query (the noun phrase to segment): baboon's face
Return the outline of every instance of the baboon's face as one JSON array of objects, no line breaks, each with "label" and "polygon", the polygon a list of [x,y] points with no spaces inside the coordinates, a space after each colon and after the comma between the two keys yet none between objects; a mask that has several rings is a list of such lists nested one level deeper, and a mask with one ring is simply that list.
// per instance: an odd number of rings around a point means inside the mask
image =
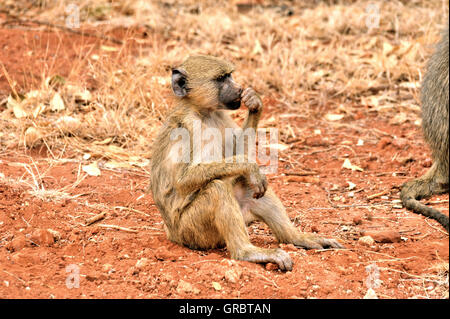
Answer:
[{"label": "baboon's face", "polygon": [[239,108],[241,104],[241,98],[242,88],[233,79],[231,74],[234,70],[234,66],[226,61],[209,56],[194,56],[189,58],[179,67],[172,70],[172,84],[173,92],[178,96],[182,98],[188,99],[192,106],[202,109],[209,109],[220,108],[234,110]]},{"label": "baboon's face", "polygon": [[241,104],[241,97],[242,89],[233,79],[231,73],[222,76],[216,79],[216,83],[218,88],[218,95],[219,107],[228,109],[233,110],[240,108]]}]

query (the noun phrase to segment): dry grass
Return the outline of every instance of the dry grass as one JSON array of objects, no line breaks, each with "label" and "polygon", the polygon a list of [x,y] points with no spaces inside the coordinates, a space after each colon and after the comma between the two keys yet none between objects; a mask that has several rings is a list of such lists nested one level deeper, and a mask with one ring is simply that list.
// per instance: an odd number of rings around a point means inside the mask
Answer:
[{"label": "dry grass", "polygon": [[[356,106],[368,105],[400,121],[396,116],[401,110],[418,115],[418,90],[426,61],[448,16],[448,4],[444,1],[407,1],[377,2],[380,9],[379,28],[369,29],[366,25],[368,1],[326,1],[293,6],[287,1],[294,14],[289,16],[280,4],[267,1],[264,6],[257,6],[245,13],[241,13],[233,2],[185,1],[176,5],[171,2],[123,1],[79,1],[81,26],[101,26],[106,31],[118,25],[141,25],[149,30],[149,38],[140,41],[151,46],[133,52],[127,44],[113,48],[105,45],[100,52],[77,62],[71,75],[62,84],[48,81],[53,74],[43,74],[41,87],[30,87],[26,95],[5,101],[8,107],[1,115],[2,144],[12,147],[18,144],[22,147],[45,145],[50,151],[70,149],[80,153],[89,153],[93,156],[124,160],[132,156],[134,161],[150,156],[148,149],[164,115],[171,106],[169,68],[183,59],[187,54],[198,53],[212,54],[232,60],[237,66],[236,78],[246,85],[251,85],[267,97],[272,96],[290,112],[301,112],[305,117],[322,115],[326,112],[351,114]],[[2,8],[22,17],[63,25],[67,1],[39,1],[40,6],[31,1],[6,1]],[[58,109],[58,97],[52,102],[56,92],[61,96],[64,105]],[[88,81],[95,81],[94,89],[85,93]],[[292,131],[280,130],[283,134],[292,135]],[[115,51],[115,57],[111,59],[110,51]]]}]

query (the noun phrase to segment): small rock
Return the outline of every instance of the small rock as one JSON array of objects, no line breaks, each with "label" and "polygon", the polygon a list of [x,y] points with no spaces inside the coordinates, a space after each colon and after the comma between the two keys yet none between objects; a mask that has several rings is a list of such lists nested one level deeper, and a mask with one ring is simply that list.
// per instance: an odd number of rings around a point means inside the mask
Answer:
[{"label": "small rock", "polygon": [[374,239],[370,236],[362,236],[364,237],[360,237],[358,241],[360,243],[363,245],[367,246],[371,246],[375,243]]},{"label": "small rock", "polygon": [[51,246],[54,242],[54,237],[48,230],[42,229],[37,229],[32,233],[31,237],[31,241],[36,244],[40,246]]},{"label": "small rock", "polygon": [[188,293],[186,294],[193,292],[194,289],[192,285],[189,283],[182,280],[180,280],[178,284],[176,289],[177,293]]},{"label": "small rock", "polygon": [[367,231],[363,232],[362,236],[368,236],[372,237],[375,241],[375,242],[382,243],[396,243],[401,242],[401,238],[400,234],[396,231],[388,230],[384,231]]},{"label": "small rock", "polygon": [[147,258],[144,257],[142,258],[137,261],[135,266],[137,270],[138,269],[141,270],[148,265],[149,261]]},{"label": "small rock", "polygon": [[128,272],[126,272],[128,276],[134,276],[138,274],[139,274],[139,269],[138,271],[135,267],[131,267],[126,271]]},{"label": "small rock", "polygon": [[51,229],[47,229],[47,230],[51,235],[52,233],[52,235],[54,239],[54,241],[59,241],[61,238],[61,234],[57,231]]},{"label": "small rock", "polygon": [[361,217],[357,216],[356,215],[353,219],[353,223],[354,225],[358,225],[362,224],[362,220]]},{"label": "small rock", "polygon": [[386,146],[392,143],[392,140],[388,137],[385,137],[381,138],[377,145],[379,150],[381,150],[385,148]]},{"label": "small rock", "polygon": [[278,265],[274,263],[268,263],[265,265],[265,269],[269,271],[273,271],[278,269]]},{"label": "small rock", "polygon": [[154,253],[155,258],[159,260],[166,260],[175,261],[178,257],[173,252],[169,251],[167,247],[159,247]]},{"label": "small rock", "polygon": [[313,225],[312,227],[311,225],[311,231],[317,233],[319,232],[319,230],[317,226]]},{"label": "small rock", "polygon": [[17,252],[11,255],[11,261],[23,265],[28,265],[37,264],[41,262],[41,260],[38,254],[32,252],[28,252],[20,251],[22,252]]},{"label": "small rock", "polygon": [[236,283],[241,278],[242,272],[235,269],[231,269],[226,271],[225,272],[224,276],[226,280],[232,283]]},{"label": "small rock", "polygon": [[218,291],[222,289],[222,285],[221,287],[220,283],[216,282],[212,282],[212,285],[215,290]]},{"label": "small rock", "polygon": [[128,259],[131,257],[127,254],[122,254],[124,255],[119,256],[119,259]]},{"label": "small rock", "polygon": [[103,271],[107,273],[109,273],[113,268],[114,267],[110,264],[104,264],[102,267],[102,271]]},{"label": "small rock", "polygon": [[364,299],[378,299],[378,298],[375,292],[372,288],[369,288],[367,292],[363,298]]},{"label": "small rock", "polygon": [[24,235],[20,234],[19,235],[14,237],[10,244],[8,248],[13,251],[18,251],[27,246],[27,241]]},{"label": "small rock", "polygon": [[394,138],[392,141],[392,145],[393,145],[400,149],[404,149],[408,144],[408,140],[404,138]]}]

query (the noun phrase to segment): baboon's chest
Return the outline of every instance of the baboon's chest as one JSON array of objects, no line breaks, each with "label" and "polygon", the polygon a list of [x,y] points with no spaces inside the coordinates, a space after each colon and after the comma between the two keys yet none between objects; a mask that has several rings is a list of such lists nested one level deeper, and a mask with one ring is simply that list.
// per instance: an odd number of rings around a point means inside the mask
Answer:
[{"label": "baboon's chest", "polygon": [[202,121],[202,149],[204,153],[220,152],[222,158],[233,155],[235,147],[235,140],[234,136],[238,127],[237,125],[228,115],[220,113],[214,113]]}]

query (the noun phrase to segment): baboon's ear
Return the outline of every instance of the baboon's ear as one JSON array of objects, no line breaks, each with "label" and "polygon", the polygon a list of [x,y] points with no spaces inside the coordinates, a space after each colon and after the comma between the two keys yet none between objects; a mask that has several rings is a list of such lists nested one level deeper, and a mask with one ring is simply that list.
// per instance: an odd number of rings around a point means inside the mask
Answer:
[{"label": "baboon's ear", "polygon": [[186,84],[187,80],[186,77],[186,73],[184,70],[179,68],[174,68],[176,69],[172,69],[172,87],[174,94],[180,97],[183,97],[187,95],[187,89]]}]

